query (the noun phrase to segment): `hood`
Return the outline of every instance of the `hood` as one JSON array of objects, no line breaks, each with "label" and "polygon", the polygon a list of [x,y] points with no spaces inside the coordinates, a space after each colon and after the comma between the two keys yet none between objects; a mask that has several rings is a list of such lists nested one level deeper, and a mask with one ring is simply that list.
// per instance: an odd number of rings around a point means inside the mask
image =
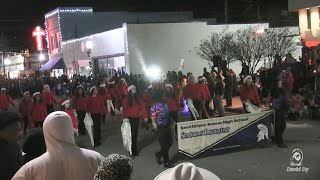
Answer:
[{"label": "hood", "polygon": [[43,125],[43,129],[45,141],[47,148],[47,152],[52,153],[62,151],[66,148],[72,146],[76,146],[75,143],[74,136],[74,132],[72,124],[72,121],[69,115],[65,112],[60,111],[56,111],[48,115],[45,120]]}]

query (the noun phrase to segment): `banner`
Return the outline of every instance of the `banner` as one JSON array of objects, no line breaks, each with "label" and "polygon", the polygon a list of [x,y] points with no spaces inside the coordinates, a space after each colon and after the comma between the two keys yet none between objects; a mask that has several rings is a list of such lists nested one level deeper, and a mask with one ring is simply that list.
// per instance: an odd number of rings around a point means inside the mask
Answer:
[{"label": "banner", "polygon": [[272,124],[274,115],[272,110],[266,112],[245,114],[241,115],[231,116],[226,117],[202,120],[194,121],[182,122],[177,124],[178,134],[178,144],[179,152],[184,154],[190,157],[196,156],[208,150],[220,150],[232,148],[264,142],[268,141],[272,135]]}]

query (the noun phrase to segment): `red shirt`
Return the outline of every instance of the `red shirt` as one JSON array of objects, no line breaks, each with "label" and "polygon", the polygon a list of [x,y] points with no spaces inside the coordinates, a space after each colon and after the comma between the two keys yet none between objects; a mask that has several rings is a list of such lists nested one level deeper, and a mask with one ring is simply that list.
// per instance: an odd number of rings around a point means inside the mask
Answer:
[{"label": "red shirt", "polygon": [[286,90],[291,91],[292,91],[293,87],[293,81],[294,81],[293,77],[291,73],[289,73],[284,80],[283,84]]},{"label": "red shirt", "polygon": [[254,85],[250,85],[252,86],[248,87],[245,85],[241,85],[240,90],[240,98],[243,103],[245,102],[243,101],[249,100],[255,105],[261,105],[260,98],[258,94],[257,87]]},{"label": "red shirt", "polygon": [[139,118],[141,114],[143,118],[147,118],[148,117],[144,102],[143,101],[142,99],[139,99],[140,104],[137,104],[134,98],[133,97],[133,102],[132,106],[129,106],[128,97],[129,96],[126,96],[123,101],[123,117],[126,118]]},{"label": "red shirt", "polygon": [[74,96],[73,99],[73,104],[74,108],[78,111],[86,111],[87,97],[83,96],[78,96],[80,97]]},{"label": "red shirt", "polygon": [[128,93],[127,89],[127,85],[125,83],[121,83],[119,87],[120,91],[122,96],[126,96]]},{"label": "red shirt", "polygon": [[166,98],[165,101],[167,104],[170,112],[172,111],[176,111],[180,110],[179,102],[179,98],[178,95],[175,99],[173,98]]},{"label": "red shirt", "polygon": [[103,114],[104,108],[104,99],[100,97],[102,96],[98,96],[92,97],[94,96],[91,96],[87,97],[87,112],[95,114]]},{"label": "red shirt", "polygon": [[65,111],[71,118],[73,126],[74,129],[78,129],[78,123],[76,115],[75,115],[73,110],[69,109],[65,110]]},{"label": "red shirt", "polygon": [[33,122],[43,122],[45,119],[47,115],[47,110],[46,106],[43,102],[41,103],[37,103],[39,104],[33,103],[31,103],[30,120]]},{"label": "red shirt", "polygon": [[120,95],[120,91],[118,87],[115,86],[111,88],[108,88],[108,93],[109,93],[111,98],[114,99],[119,97]]},{"label": "red shirt", "polygon": [[5,94],[0,94],[0,109],[5,110],[5,111],[9,110],[9,108],[10,104],[14,106],[15,108],[15,104],[14,102],[10,96]]},{"label": "red shirt", "polygon": [[19,111],[22,117],[25,118],[23,117],[28,117],[31,111],[31,109],[32,101],[30,100],[31,101],[27,101],[24,99],[20,101],[19,104]]},{"label": "red shirt", "polygon": [[55,95],[51,92],[45,92],[43,93],[42,94],[43,102],[47,105],[53,105],[55,102],[55,104],[57,103],[56,100]]},{"label": "red shirt", "polygon": [[195,84],[190,84],[186,85],[184,89],[183,90],[183,94],[185,98],[186,99],[203,100],[205,100],[205,94],[202,86],[200,86],[202,85],[197,83]]},{"label": "red shirt", "polygon": [[212,98],[207,84],[200,84],[202,88],[204,95],[204,100],[208,101],[209,100]]}]

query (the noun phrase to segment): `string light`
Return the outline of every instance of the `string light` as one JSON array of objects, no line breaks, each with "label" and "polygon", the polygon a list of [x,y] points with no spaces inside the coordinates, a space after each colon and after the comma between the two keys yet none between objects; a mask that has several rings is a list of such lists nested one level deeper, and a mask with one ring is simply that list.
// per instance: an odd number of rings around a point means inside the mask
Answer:
[{"label": "string light", "polygon": [[53,16],[59,12],[59,9],[57,9],[53,11],[48,13],[45,15],[45,19],[49,18]]},{"label": "string light", "polygon": [[84,13],[88,13],[93,12],[93,9],[91,8],[84,8],[78,9],[80,8],[73,9],[75,8],[69,9],[67,9],[59,8],[55,10],[46,14],[45,17],[46,19],[51,17],[60,12],[61,13],[77,13],[79,12]]}]

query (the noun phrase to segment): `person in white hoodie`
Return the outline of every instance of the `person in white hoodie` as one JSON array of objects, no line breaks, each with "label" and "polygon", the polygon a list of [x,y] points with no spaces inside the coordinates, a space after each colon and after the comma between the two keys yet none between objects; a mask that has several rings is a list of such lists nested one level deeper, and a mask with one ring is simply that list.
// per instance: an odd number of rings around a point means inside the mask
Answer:
[{"label": "person in white hoodie", "polygon": [[70,116],[66,113],[59,110],[48,115],[44,122],[43,128],[47,151],[39,157],[29,162],[19,169],[17,173],[14,175],[13,180],[58,180],[69,180],[73,179],[82,180],[92,180],[99,165],[104,158],[102,155],[96,152],[78,147],[75,143],[72,122]]}]

